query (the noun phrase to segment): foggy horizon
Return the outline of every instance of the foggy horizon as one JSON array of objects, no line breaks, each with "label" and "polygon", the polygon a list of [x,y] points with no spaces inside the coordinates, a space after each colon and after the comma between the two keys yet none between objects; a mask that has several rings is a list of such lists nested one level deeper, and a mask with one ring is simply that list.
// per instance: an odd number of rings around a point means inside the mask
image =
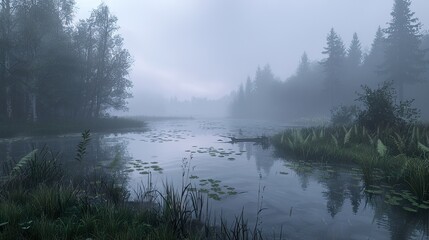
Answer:
[{"label": "foggy horizon", "polygon": [[[244,83],[247,77],[253,77],[258,66],[270,65],[274,75],[284,81],[294,74],[304,50],[312,61],[321,61],[324,57],[322,53],[329,30],[333,27],[348,48],[354,31],[358,34],[364,54],[369,51],[378,26],[384,28],[391,17],[393,0],[373,1],[316,1],[253,1],[249,2],[239,1],[230,2],[224,1],[190,1],[178,3],[170,0],[156,1],[132,1],[104,1],[109,7],[112,13],[118,17],[119,33],[124,37],[125,47],[129,49],[134,60],[131,70],[130,78],[134,85],[132,92],[134,96],[129,102],[130,111],[126,114],[144,114],[146,109],[157,108],[156,101],[175,99],[188,101],[193,98],[205,98],[209,100],[221,99],[237,89],[240,83]],[[429,15],[424,13],[424,9],[429,9],[429,1],[416,0],[412,2],[411,9],[423,25],[422,31],[429,30]],[[75,21],[89,17],[91,11],[103,1],[96,0],[77,0]]]}]

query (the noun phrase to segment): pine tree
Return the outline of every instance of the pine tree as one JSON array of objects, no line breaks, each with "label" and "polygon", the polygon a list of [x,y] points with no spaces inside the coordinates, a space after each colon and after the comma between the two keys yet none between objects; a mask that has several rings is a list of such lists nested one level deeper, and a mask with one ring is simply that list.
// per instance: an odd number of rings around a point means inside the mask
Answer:
[{"label": "pine tree", "polygon": [[395,84],[400,99],[403,99],[404,84],[419,82],[424,71],[425,65],[424,57],[425,52],[420,49],[421,36],[420,32],[421,24],[418,19],[414,17],[415,13],[410,10],[411,0],[395,0],[392,13],[391,12],[392,19],[387,29],[385,29],[387,46],[385,56],[385,60],[383,66],[383,72],[386,76],[386,80],[391,81]]},{"label": "pine tree", "polygon": [[362,53],[361,44],[359,39],[357,33],[353,33],[353,38],[347,53],[347,62],[350,68],[356,68],[361,64],[362,60]]},{"label": "pine tree", "polygon": [[343,73],[344,65],[344,61],[346,57],[345,47],[341,39],[336,33],[332,27],[330,32],[327,37],[327,45],[324,49],[323,54],[327,55],[327,58],[321,61],[321,63],[324,69],[326,76],[325,81],[325,85],[331,98],[331,104],[334,104],[335,97],[336,91],[339,87],[340,81]]},{"label": "pine tree", "polygon": [[304,52],[301,58],[299,65],[297,69],[297,73],[296,73],[298,76],[303,75],[309,72],[310,68],[310,62],[308,56],[306,52]]},{"label": "pine tree", "polygon": [[364,65],[370,76],[371,75],[379,75],[380,69],[384,61],[386,48],[386,40],[384,36],[383,30],[379,26],[372,44],[371,49],[369,53],[365,58],[364,63]]},{"label": "pine tree", "polygon": [[247,100],[250,100],[253,90],[253,85],[252,81],[250,77],[247,77],[246,83],[245,86],[245,96]]}]

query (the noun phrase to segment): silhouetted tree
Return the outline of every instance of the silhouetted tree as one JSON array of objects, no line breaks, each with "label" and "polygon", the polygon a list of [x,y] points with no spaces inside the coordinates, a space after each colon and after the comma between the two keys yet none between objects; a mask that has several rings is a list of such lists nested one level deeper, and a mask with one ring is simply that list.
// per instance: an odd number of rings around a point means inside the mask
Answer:
[{"label": "silhouetted tree", "polygon": [[326,75],[325,81],[325,85],[328,90],[328,93],[331,99],[331,104],[333,104],[335,97],[338,92],[339,87],[341,78],[344,72],[344,61],[346,57],[345,47],[341,39],[336,33],[332,27],[330,32],[327,37],[327,45],[322,53],[328,56],[321,62],[321,63],[324,68]]},{"label": "silhouetted tree", "polygon": [[297,73],[296,73],[298,76],[307,74],[309,72],[310,68],[310,64],[308,56],[306,52],[304,52],[301,58],[299,65],[297,69]]},{"label": "silhouetted tree", "polygon": [[86,101],[85,105],[86,111],[85,115],[98,118],[108,109],[112,108],[118,110],[126,109],[126,99],[132,96],[128,91],[132,85],[130,80],[127,78],[129,69],[131,65],[131,58],[129,52],[123,48],[123,39],[117,33],[118,28],[117,23],[117,18],[111,14],[107,6],[103,4],[93,11],[89,19],[80,22],[76,39],[80,48],[79,52],[83,61],[82,65],[81,82],[85,83],[85,96]]},{"label": "silhouetted tree", "polygon": [[395,0],[393,10],[391,14],[392,18],[388,28],[384,30],[387,35],[386,42],[387,42],[386,55],[384,60],[383,71],[386,75],[386,80],[391,81],[394,83],[398,91],[399,98],[403,100],[404,84],[407,83],[414,83],[420,81],[425,66],[424,57],[424,53],[420,48],[421,36],[420,32],[421,24],[418,19],[414,17],[414,12],[410,11],[411,0]]},{"label": "silhouetted tree", "polygon": [[362,53],[361,44],[359,39],[357,33],[353,33],[353,38],[349,48],[347,52],[347,62],[350,68],[357,69],[360,65],[362,61]]},{"label": "silhouetted tree", "polygon": [[354,33],[352,40],[348,49],[345,63],[345,72],[343,77],[346,81],[342,87],[342,95],[343,101],[349,103],[353,102],[354,98],[352,97],[354,92],[362,82],[363,75],[362,70],[362,57],[363,57],[360,40],[359,39],[357,33]]},{"label": "silhouetted tree", "polygon": [[376,80],[381,80],[380,76],[382,65],[384,62],[386,47],[386,40],[384,36],[383,30],[379,26],[378,28],[375,37],[371,46],[370,52],[368,54],[364,59],[363,68],[365,72],[366,78],[371,82],[376,82]]}]

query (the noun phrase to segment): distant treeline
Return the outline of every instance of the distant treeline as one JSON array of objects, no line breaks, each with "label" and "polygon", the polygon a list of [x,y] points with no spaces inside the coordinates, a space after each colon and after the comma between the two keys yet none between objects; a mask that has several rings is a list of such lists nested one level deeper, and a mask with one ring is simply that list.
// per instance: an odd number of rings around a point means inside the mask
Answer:
[{"label": "distant treeline", "polygon": [[116,17],[111,14],[107,6],[103,4],[93,11],[88,19],[74,23],[73,19],[75,0],[0,0],[0,121],[30,121],[59,119],[88,118],[97,118],[103,116],[110,109],[122,110],[126,108],[126,99],[130,97],[131,82],[127,77],[132,62],[129,52],[123,48],[123,38],[116,32],[119,28]]},{"label": "distant treeline", "polygon": [[429,100],[429,70],[429,52],[429,34],[423,34],[421,30],[421,24],[410,10],[411,0],[395,0],[391,21],[386,29],[378,28],[369,53],[364,53],[357,34],[353,34],[353,39],[348,48],[346,48],[341,38],[333,29],[328,33],[326,46],[322,53],[327,57],[320,61],[310,61],[305,52],[302,57],[296,73],[285,81],[275,77],[268,65],[263,68],[258,68],[253,79],[249,77],[244,85],[242,83],[235,95],[231,108],[231,116],[243,118],[267,118],[288,119],[311,118],[323,116],[328,117],[330,110],[337,106],[353,104],[357,97],[355,93],[360,91],[360,85],[367,85],[372,88],[385,81],[392,81],[400,99],[411,98],[416,99],[416,106],[422,109],[424,117],[429,118],[427,104]]}]

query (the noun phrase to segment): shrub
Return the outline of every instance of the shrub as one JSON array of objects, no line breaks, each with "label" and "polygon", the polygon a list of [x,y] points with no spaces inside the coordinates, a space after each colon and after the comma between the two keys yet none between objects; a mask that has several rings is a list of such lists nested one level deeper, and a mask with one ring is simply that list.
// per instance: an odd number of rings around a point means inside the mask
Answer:
[{"label": "shrub", "polygon": [[360,111],[358,117],[358,123],[372,130],[376,129],[379,127],[383,128],[391,126],[392,127],[401,127],[407,124],[416,122],[420,114],[419,110],[411,107],[414,100],[399,101],[397,105],[397,99],[396,92],[392,86],[392,82],[385,82],[374,90],[365,85],[362,88],[364,93],[358,93],[358,97],[356,100],[362,103],[364,107],[364,110]]}]

